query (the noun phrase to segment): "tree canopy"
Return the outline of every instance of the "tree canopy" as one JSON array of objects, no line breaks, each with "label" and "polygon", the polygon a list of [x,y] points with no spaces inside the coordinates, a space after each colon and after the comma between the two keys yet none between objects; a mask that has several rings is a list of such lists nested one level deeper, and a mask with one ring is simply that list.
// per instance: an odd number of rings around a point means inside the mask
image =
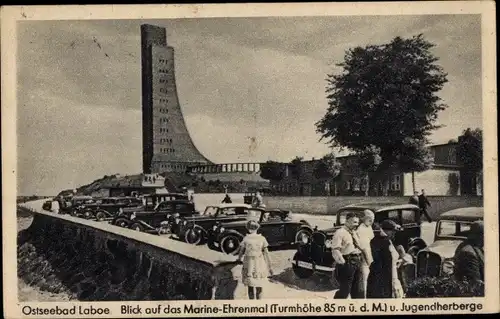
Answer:
[{"label": "tree canopy", "polygon": [[260,177],[264,178],[265,179],[273,181],[280,181],[284,176],[284,170],[285,172],[284,164],[279,162],[272,161],[268,161],[265,163],[261,164],[260,171]]},{"label": "tree canopy", "polygon": [[328,75],[327,95],[328,109],[323,118],[316,123],[317,132],[321,135],[321,140],[326,140],[332,147],[345,147],[373,158],[373,149],[381,160],[380,165],[389,166],[402,161],[401,166],[406,169],[413,165],[417,169],[425,166],[427,154],[423,150],[432,131],[440,127],[436,121],[439,112],[447,107],[437,94],[447,81],[447,75],[440,66],[435,63],[439,60],[431,52],[432,45],[421,34],[407,39],[396,37],[388,44],[357,47],[347,51],[343,63],[338,64],[342,69],[342,73]]},{"label": "tree canopy", "polygon": [[338,177],[341,171],[342,166],[340,162],[338,161],[333,153],[329,153],[322,157],[316,164],[313,172],[314,176],[318,179],[334,179]]},{"label": "tree canopy", "polygon": [[457,157],[458,157],[464,167],[469,170],[476,172],[482,170],[483,166],[483,151],[482,134],[482,130],[478,128],[473,130],[468,127],[458,139]]}]

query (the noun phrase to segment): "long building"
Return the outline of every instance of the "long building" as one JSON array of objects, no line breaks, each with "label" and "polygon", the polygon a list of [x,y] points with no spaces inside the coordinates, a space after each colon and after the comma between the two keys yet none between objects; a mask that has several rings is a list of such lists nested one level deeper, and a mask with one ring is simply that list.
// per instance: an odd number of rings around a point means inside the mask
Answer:
[{"label": "long building", "polygon": [[142,102],[143,165],[143,173],[178,172],[185,172],[190,165],[211,164],[210,160],[203,156],[194,144],[187,129],[180,105],[176,87],[174,55],[174,47],[168,46],[165,28],[144,23],[141,27]]}]

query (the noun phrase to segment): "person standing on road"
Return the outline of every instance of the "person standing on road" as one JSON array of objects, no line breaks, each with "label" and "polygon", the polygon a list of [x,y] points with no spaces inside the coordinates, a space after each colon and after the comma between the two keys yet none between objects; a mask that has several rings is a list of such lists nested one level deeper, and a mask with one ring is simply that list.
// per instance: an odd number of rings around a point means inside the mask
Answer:
[{"label": "person standing on road", "polygon": [[357,229],[358,234],[360,239],[360,247],[366,252],[363,256],[362,268],[363,282],[365,297],[366,298],[367,281],[369,273],[369,268],[373,260],[370,243],[374,236],[373,230],[372,226],[374,221],[374,213],[370,210],[364,210],[363,215],[362,222]]},{"label": "person standing on road", "polygon": [[410,204],[414,205],[419,206],[419,198],[418,191],[415,191],[413,196],[411,196],[409,200],[409,204]]},{"label": "person standing on road", "polygon": [[373,299],[382,298],[402,298],[404,294],[402,286],[398,276],[399,254],[394,246],[392,241],[396,233],[402,228],[393,221],[387,219],[382,222],[380,226],[380,230],[371,241],[371,247],[373,255],[373,261],[370,267],[370,272],[368,277],[367,292],[367,298]]},{"label": "person standing on road", "polygon": [[260,192],[258,191],[257,191],[254,197],[253,202],[253,206],[259,208],[264,208],[266,207],[263,201],[263,198]]},{"label": "person standing on road", "polygon": [[334,295],[334,299],[347,299],[349,296],[353,299],[363,299],[364,297],[362,272],[361,268],[363,260],[362,254],[362,250],[359,246],[360,239],[356,231],[359,224],[359,219],[354,211],[346,214],[346,220],[343,226],[336,231],[332,239],[332,255],[336,263],[336,276],[339,283],[339,288]]},{"label": "person standing on road", "polygon": [[429,223],[433,222],[427,211],[427,207],[430,207],[431,205],[429,201],[425,195],[425,191],[423,188],[421,191],[421,195],[417,198],[419,198],[418,204],[420,208],[421,212],[421,216],[424,215],[427,219]]},{"label": "person standing on road", "polygon": [[484,283],[484,225],[482,221],[477,221],[472,224],[470,228],[470,232],[466,240],[457,247],[454,257],[454,277],[460,281],[465,280],[470,283]]},{"label": "person standing on road", "polygon": [[229,195],[229,194],[226,193],[226,194],[223,200],[222,199],[222,203],[224,203],[228,204],[232,203],[232,201]]},{"label": "person standing on road", "polygon": [[253,220],[247,222],[246,227],[249,233],[243,239],[240,246],[238,261],[243,263],[242,272],[242,283],[248,287],[248,293],[249,299],[261,299],[263,288],[269,276],[273,274],[268,251],[268,243],[265,237],[256,233],[260,226],[258,222]]}]

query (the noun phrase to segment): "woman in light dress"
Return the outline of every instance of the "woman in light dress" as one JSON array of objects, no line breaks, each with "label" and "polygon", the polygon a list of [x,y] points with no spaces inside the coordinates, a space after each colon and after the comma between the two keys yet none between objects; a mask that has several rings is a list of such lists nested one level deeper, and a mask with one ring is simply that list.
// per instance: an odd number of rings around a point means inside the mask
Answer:
[{"label": "woman in light dress", "polygon": [[270,260],[268,252],[268,243],[265,237],[256,233],[260,226],[258,222],[253,220],[248,221],[246,226],[249,233],[244,238],[241,243],[238,260],[243,263],[242,272],[242,281],[244,285],[248,287],[248,293],[249,299],[261,299],[263,287],[268,280],[268,276],[272,275]]}]

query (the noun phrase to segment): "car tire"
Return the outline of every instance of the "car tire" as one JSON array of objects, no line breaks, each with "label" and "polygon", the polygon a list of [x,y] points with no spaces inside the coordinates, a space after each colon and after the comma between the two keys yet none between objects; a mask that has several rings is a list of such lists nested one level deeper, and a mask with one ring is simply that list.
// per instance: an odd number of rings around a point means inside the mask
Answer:
[{"label": "car tire", "polygon": [[231,234],[230,235],[226,235],[220,242],[221,251],[226,254],[231,255],[235,255],[238,253],[241,241],[241,240],[238,236]]},{"label": "car tire", "polygon": [[127,219],[123,218],[119,218],[114,222],[114,226],[115,225],[119,227],[128,228],[129,224],[129,221]]},{"label": "car tire", "polygon": [[301,238],[304,236],[306,236],[310,239],[312,235],[312,231],[306,228],[302,228],[298,230],[295,236],[295,242],[296,244],[301,242]]},{"label": "car tire", "polygon": [[184,233],[184,241],[189,244],[196,245],[200,244],[202,240],[202,235],[201,231],[197,232],[196,229],[197,228],[192,227],[190,228],[188,228]]},{"label": "car tire", "polygon": [[144,230],[144,226],[143,226],[139,223],[135,223],[130,226],[130,229],[141,232],[145,231]]},{"label": "car tire", "polygon": [[[312,269],[308,269],[302,268],[297,265],[294,262],[292,265],[292,270],[297,277],[301,279],[305,279],[310,277],[312,276],[314,272]],[[304,261],[299,252],[296,252],[293,258],[293,261]]]},{"label": "car tire", "polygon": [[104,212],[100,211],[98,211],[95,216],[96,220],[98,221],[102,221],[106,218],[106,214]]},{"label": "car tire", "polygon": [[94,217],[94,215],[92,211],[91,210],[87,210],[83,212],[83,218],[86,219],[92,219],[90,218]]}]

